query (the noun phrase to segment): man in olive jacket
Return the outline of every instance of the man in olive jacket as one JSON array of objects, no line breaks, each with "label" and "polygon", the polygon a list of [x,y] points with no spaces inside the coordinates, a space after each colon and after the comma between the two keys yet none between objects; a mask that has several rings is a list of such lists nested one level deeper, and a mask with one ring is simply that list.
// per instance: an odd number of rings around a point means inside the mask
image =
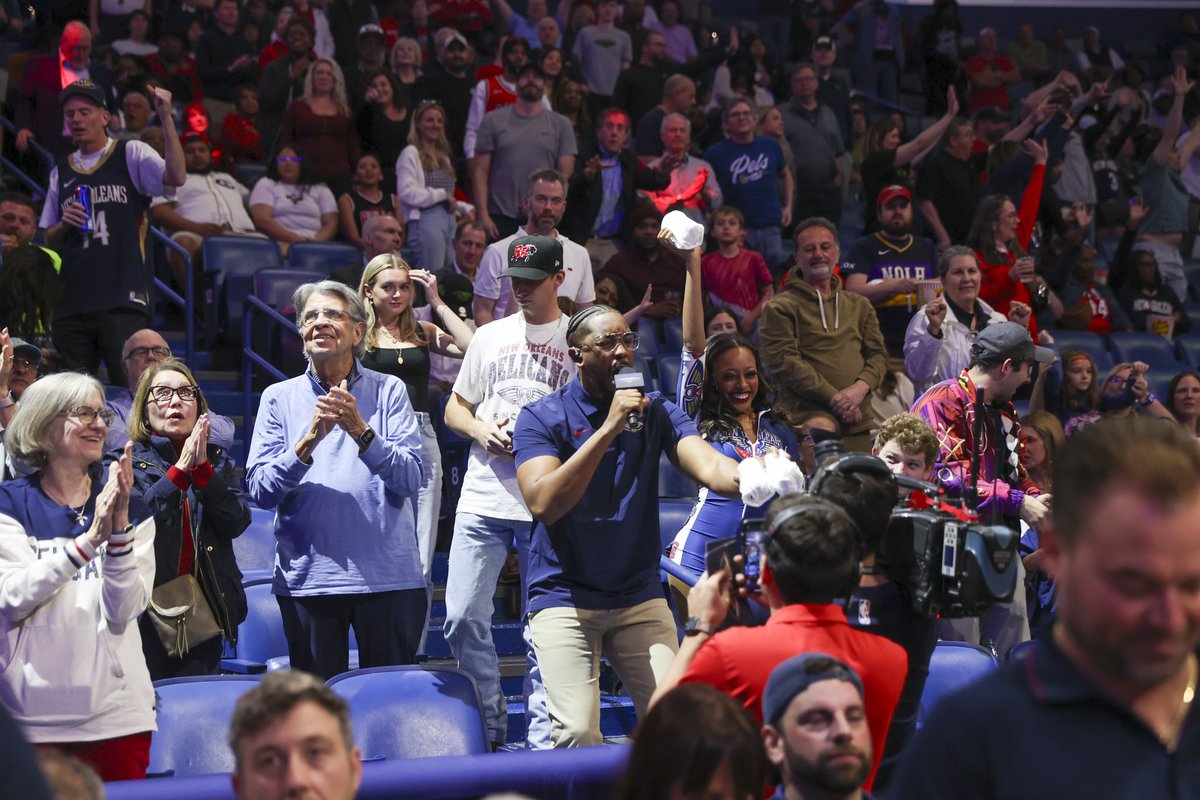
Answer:
[{"label": "man in olive jacket", "polygon": [[879,385],[887,368],[886,349],[874,309],[864,296],[845,291],[834,273],[840,258],[836,227],[825,218],[813,217],[799,223],[796,233],[796,265],[785,281],[785,291],[776,294],[764,309],[759,326],[761,353],[766,370],[773,377],[778,393],[777,408],[790,415],[817,409],[831,411],[842,423],[847,434],[845,440],[847,450],[869,451],[870,429],[874,420],[871,403],[872,393]]}]

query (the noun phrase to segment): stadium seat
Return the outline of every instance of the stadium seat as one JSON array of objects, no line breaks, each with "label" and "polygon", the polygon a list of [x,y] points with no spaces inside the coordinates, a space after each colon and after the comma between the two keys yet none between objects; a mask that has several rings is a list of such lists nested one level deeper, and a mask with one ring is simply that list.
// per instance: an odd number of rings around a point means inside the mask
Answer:
[{"label": "stadium seat", "polygon": [[283,265],[277,244],[265,238],[233,236],[214,236],[205,238],[203,245],[204,278],[206,299],[205,322],[210,341],[220,329],[233,341],[239,340],[241,335],[240,322],[242,315],[243,298],[253,292],[253,275],[261,269],[280,269]]},{"label": "stadium seat", "polygon": [[682,319],[678,317],[664,321],[663,326],[665,337],[663,352],[670,355],[674,355],[677,358],[683,347],[683,340]]},{"label": "stadium seat", "polygon": [[242,572],[244,583],[252,579],[270,578],[273,571],[275,554],[274,511],[250,507],[251,519],[250,524],[242,534],[233,540],[233,547],[238,566]]},{"label": "stadium seat", "polygon": [[1017,644],[1010,648],[1007,656],[1006,661],[1012,661],[1018,658],[1026,657],[1030,654],[1038,647],[1039,643],[1037,639],[1031,639]]},{"label": "stadium seat", "polygon": [[646,317],[642,317],[635,324],[634,329],[639,335],[639,344],[638,353],[655,359],[665,351],[665,346],[659,339],[656,321]]},{"label": "stadium seat", "polygon": [[922,726],[932,710],[941,699],[963,687],[992,673],[997,667],[996,661],[990,652],[979,646],[963,642],[941,641],[936,646],[929,665],[929,674],[920,701],[918,716],[918,729]]},{"label": "stadium seat", "polygon": [[694,500],[699,492],[697,484],[672,465],[667,455],[663,453],[659,460],[659,476],[658,497],[663,498],[685,498],[689,500]]},{"label": "stadium seat", "polygon": [[[303,345],[299,336],[285,333],[276,325],[268,324],[265,319],[254,325],[252,332],[252,347],[254,351],[268,359],[286,374],[294,375],[303,373],[307,366],[303,352]],[[271,306],[290,320],[294,320],[296,314],[291,302],[297,288],[320,277],[312,273],[285,267],[278,269],[262,269],[254,274],[253,283],[254,296]]]},{"label": "stadium seat", "polygon": [[1187,365],[1177,364],[1169,367],[1157,367],[1153,365],[1145,375],[1150,391],[1155,394],[1160,402],[1166,404],[1169,385],[1171,381],[1179,372],[1188,369]]},{"label": "stadium seat", "polygon": [[288,256],[288,263],[291,268],[318,272],[324,275],[338,268],[351,264],[362,264],[363,253],[357,246],[346,243],[321,241],[323,242],[297,242],[289,247]]},{"label": "stadium seat", "polygon": [[1114,363],[1103,339],[1096,334],[1084,331],[1052,330],[1051,334],[1055,340],[1055,345],[1060,355],[1067,349],[1078,349],[1090,355],[1096,365],[1097,371],[1101,375],[1109,369]]},{"label": "stadium seat", "polygon": [[1194,368],[1200,368],[1200,337],[1189,337],[1180,339],[1178,343],[1182,354],[1184,362]]},{"label": "stadium seat", "polygon": [[232,175],[241,183],[248,188],[252,189],[259,179],[265,176],[266,172],[266,166],[261,164],[248,162],[244,162],[236,165],[232,168]]},{"label": "stadium seat", "polygon": [[243,674],[260,673],[266,671],[266,662],[271,658],[289,655],[281,613],[276,599],[271,590],[272,578],[266,577],[244,581],[248,611],[246,619],[239,625],[235,657],[222,659],[221,666],[222,671]]},{"label": "stadium seat", "polygon": [[409,759],[451,755],[484,754],[491,750],[484,723],[482,704],[474,678],[457,668],[440,666],[395,666],[355,670],[331,678],[326,684],[349,703],[355,741],[365,759]]},{"label": "stadium seat", "polygon": [[276,309],[286,316],[294,317],[295,310],[292,306],[292,299],[296,289],[304,284],[312,281],[314,276],[297,272],[294,268],[263,268],[255,272],[253,281],[254,296]]},{"label": "stadium seat", "polygon": [[151,739],[148,777],[182,776],[232,772],[234,765],[234,758],[225,740],[234,706],[239,697],[258,683],[258,677],[239,675],[186,676],[154,682],[158,730]]},{"label": "stadium seat", "polygon": [[1173,344],[1158,334],[1146,332],[1117,332],[1110,335],[1110,343],[1114,357],[1117,362],[1143,361],[1153,367],[1180,367]]},{"label": "stadium seat", "polygon": [[681,368],[680,350],[676,348],[673,352],[660,356],[657,361],[660,387],[664,396],[673,401],[676,399]]}]

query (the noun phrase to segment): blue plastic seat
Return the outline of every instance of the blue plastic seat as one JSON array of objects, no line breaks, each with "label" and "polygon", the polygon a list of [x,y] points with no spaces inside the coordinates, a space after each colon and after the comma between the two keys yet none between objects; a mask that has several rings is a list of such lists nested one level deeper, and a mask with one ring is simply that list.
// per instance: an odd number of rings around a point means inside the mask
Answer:
[{"label": "blue plastic seat", "polygon": [[265,238],[236,236],[213,236],[205,238],[202,247],[206,293],[209,299],[206,309],[206,330],[211,340],[219,330],[223,330],[235,341],[240,340],[243,299],[253,291],[253,275],[261,269],[280,269],[283,265],[277,243]]},{"label": "blue plastic seat", "polygon": [[222,659],[220,668],[224,671],[245,674],[264,673],[268,659],[289,655],[281,613],[276,598],[271,591],[272,580],[270,576],[243,581],[247,599],[247,617],[239,626],[235,657]]},{"label": "blue plastic seat", "polygon": [[676,398],[681,370],[681,350],[677,349],[673,352],[659,357],[657,362],[659,378],[659,382],[663,395],[674,401]]},{"label": "blue plastic seat", "polygon": [[642,317],[635,324],[634,329],[639,335],[639,346],[638,353],[654,359],[665,351],[665,345],[660,341],[656,321],[650,318]]},{"label": "blue plastic seat", "polygon": [[1200,336],[1189,336],[1178,340],[1178,344],[1183,357],[1184,362],[1194,368],[1200,368]]},{"label": "blue plastic seat", "polygon": [[243,583],[253,579],[272,576],[274,564],[276,540],[274,530],[274,511],[261,509],[251,506],[251,523],[233,542],[233,547],[238,566],[243,574]]},{"label": "blue plastic seat", "polygon": [[1159,335],[1148,332],[1117,332],[1110,335],[1110,343],[1116,360],[1122,362],[1143,361],[1153,367],[1169,367],[1180,366],[1172,343]]},{"label": "blue plastic seat", "polygon": [[1167,367],[1159,367],[1152,365],[1145,375],[1150,391],[1156,395],[1158,400],[1165,404],[1167,400],[1168,387],[1171,381],[1179,372],[1189,369],[1187,365],[1178,364]]},{"label": "blue plastic seat", "polygon": [[[252,331],[252,346],[255,352],[267,358],[287,375],[301,374],[307,368],[300,336],[284,331],[277,325],[271,324],[266,319],[257,319]],[[320,275],[285,267],[258,270],[253,277],[253,292],[255,297],[274,308],[287,318],[294,321],[296,314],[292,301],[295,292],[301,285],[320,279]]]},{"label": "blue plastic seat", "polygon": [[392,760],[490,753],[490,744],[485,727],[481,700],[474,679],[458,668],[438,666],[394,666],[355,670],[331,678],[326,684],[349,703],[355,740],[365,760],[382,758]]},{"label": "blue plastic seat", "polygon": [[239,697],[258,683],[258,677],[241,675],[216,675],[173,678],[155,682],[158,731],[152,736],[148,776],[184,776],[231,772],[234,767],[234,757],[227,744],[227,732],[234,707]]},{"label": "blue plastic seat", "polygon": [[1080,350],[1089,355],[1096,364],[1097,372],[1103,375],[1114,363],[1103,339],[1096,334],[1085,331],[1053,330],[1051,334],[1055,340],[1055,345],[1060,355],[1067,349],[1075,349]]},{"label": "blue plastic seat", "polygon": [[929,665],[929,674],[920,701],[918,716],[918,729],[927,720],[931,711],[942,698],[994,672],[997,667],[996,661],[990,652],[979,646],[963,642],[941,641],[936,646]]},{"label": "blue plastic seat", "polygon": [[698,485],[685,475],[672,464],[665,453],[660,456],[658,476],[659,480],[658,494],[659,498],[686,498],[693,501],[698,495]]},{"label": "blue plastic seat", "polygon": [[683,338],[682,319],[679,317],[664,320],[663,327],[665,338],[663,352],[667,354],[673,354],[678,360],[678,354],[682,351],[683,345]]},{"label": "blue plastic seat", "polygon": [[363,251],[355,245],[338,242],[297,242],[288,248],[288,265],[293,268],[327,274],[335,269],[351,264],[362,264]]},{"label": "blue plastic seat", "polygon": [[249,162],[244,162],[234,166],[231,170],[232,175],[241,183],[248,188],[252,189],[259,179],[265,176],[266,172],[266,165]]}]

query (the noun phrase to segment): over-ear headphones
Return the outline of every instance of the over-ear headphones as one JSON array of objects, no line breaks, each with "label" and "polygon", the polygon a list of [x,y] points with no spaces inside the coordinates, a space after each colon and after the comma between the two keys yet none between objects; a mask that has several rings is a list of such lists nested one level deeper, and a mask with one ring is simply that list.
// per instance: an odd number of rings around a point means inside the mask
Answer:
[{"label": "over-ear headphones", "polygon": [[831,501],[823,499],[823,503],[800,503],[790,506],[779,513],[765,531],[762,540],[763,551],[768,558],[764,574],[769,570],[772,562],[778,563],[780,546],[776,540],[776,534],[788,521],[796,517],[819,512],[841,517],[853,532],[855,539],[854,567],[845,584],[836,591],[835,598],[849,598],[858,587],[860,581],[863,535],[857,524],[843,508]]},{"label": "over-ear headphones", "polygon": [[[851,473],[858,472],[885,478],[894,487],[896,486],[895,477],[884,461],[878,457],[862,453],[844,453],[827,461],[818,469],[811,482],[808,489],[811,494],[821,497],[821,489],[831,475],[845,476]],[[866,545],[864,532],[854,525],[858,534],[857,545],[859,559],[866,555]]]}]

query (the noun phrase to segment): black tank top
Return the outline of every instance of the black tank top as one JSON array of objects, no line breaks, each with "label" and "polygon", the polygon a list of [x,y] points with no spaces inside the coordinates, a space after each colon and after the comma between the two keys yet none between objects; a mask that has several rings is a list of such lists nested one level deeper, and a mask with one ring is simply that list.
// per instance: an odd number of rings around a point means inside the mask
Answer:
[{"label": "black tank top", "polygon": [[368,350],[362,360],[363,367],[379,372],[397,377],[404,381],[414,411],[420,413],[429,413],[428,390],[431,364],[427,346],[417,346],[400,349],[376,348]]},{"label": "black tank top", "polygon": [[352,189],[348,194],[352,201],[354,218],[360,234],[366,221],[373,216],[386,215],[394,215],[393,196],[386,188],[381,191],[381,198],[378,202],[372,201],[364,197],[356,190]]}]

